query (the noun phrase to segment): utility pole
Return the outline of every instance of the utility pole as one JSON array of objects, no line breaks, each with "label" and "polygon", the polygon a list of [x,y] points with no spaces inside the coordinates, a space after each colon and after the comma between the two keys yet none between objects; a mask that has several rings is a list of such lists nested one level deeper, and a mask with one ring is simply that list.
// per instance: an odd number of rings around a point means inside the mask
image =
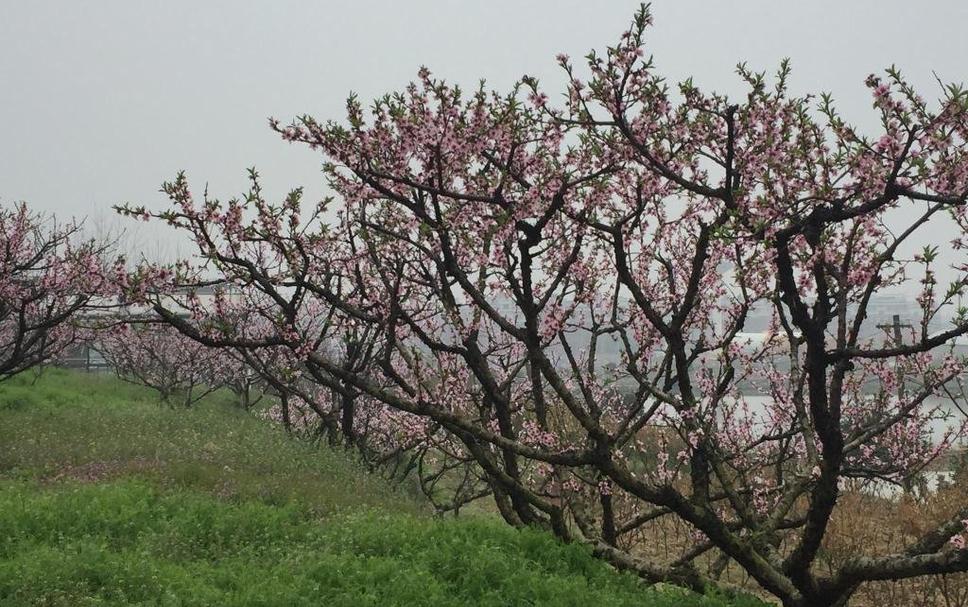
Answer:
[{"label": "utility pole", "polygon": [[[902,324],[899,314],[894,314],[890,324],[880,324],[876,326],[889,334],[892,338],[894,347],[899,347],[903,345],[903,341],[902,328],[914,329],[911,324]],[[905,395],[905,378],[901,377],[899,380],[898,395],[899,401],[903,402]],[[895,362],[896,369],[900,369],[900,359],[896,357]]]},{"label": "utility pole", "polygon": [[[914,329],[911,324],[902,324],[900,320],[900,315],[894,314],[890,324],[880,324],[876,327],[885,331],[892,339],[894,347],[899,347],[903,345],[902,328]],[[902,477],[901,486],[906,494],[913,494],[917,487],[924,489],[923,478],[920,474],[913,477]],[[906,395],[905,384],[906,378],[901,376],[898,383],[897,395],[900,406],[904,403]],[[895,358],[895,368],[900,376],[901,362],[899,358]]]},{"label": "utility pole", "polygon": [[893,334],[893,345],[896,347],[900,347],[903,343],[903,339],[901,329],[906,328],[913,329],[913,326],[909,324],[901,324],[900,319],[900,315],[897,314],[893,315],[891,324],[880,324],[876,326],[886,332],[890,330]]}]

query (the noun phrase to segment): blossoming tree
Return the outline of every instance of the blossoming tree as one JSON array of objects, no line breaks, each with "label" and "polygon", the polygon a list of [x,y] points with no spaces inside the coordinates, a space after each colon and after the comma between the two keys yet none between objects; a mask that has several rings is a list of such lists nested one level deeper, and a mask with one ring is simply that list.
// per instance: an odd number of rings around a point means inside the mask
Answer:
[{"label": "blossoming tree", "polygon": [[186,337],[166,324],[119,323],[114,326],[99,331],[94,345],[101,353],[120,378],[151,388],[157,392],[163,402],[172,406],[178,405],[189,407],[214,391],[224,386],[232,374],[235,381],[239,380],[240,365],[223,350],[212,349]]},{"label": "blossoming tree", "polygon": [[[174,283],[215,280],[241,288],[242,298],[225,306],[257,310],[269,325],[219,323],[217,314],[178,317],[159,291],[139,290],[166,322],[201,343],[246,349],[287,348],[319,385],[380,404],[390,423],[419,423],[445,434],[455,459],[472,462],[501,515],[512,525],[543,525],[566,540],[589,542],[600,556],[646,577],[701,588],[714,583],[715,569],[699,566],[713,555],[738,566],[788,606],[843,605],[862,582],[968,570],[964,509],[897,554],[860,554],[828,570],[816,564],[846,479],[902,480],[943,453],[965,430],[957,423],[932,442],[927,431],[945,415],[931,398],[951,393],[967,363],[951,346],[968,328],[965,312],[956,306],[968,276],[963,256],[944,271],[951,284],[941,289],[934,251],[912,252],[910,243],[933,229],[949,229],[956,252],[968,245],[968,94],[949,86],[938,104],[927,104],[895,70],[867,80],[882,130],[866,135],[839,117],[830,98],[790,96],[785,62],[774,79],[739,66],[749,93],[739,102],[703,91],[688,81],[672,89],[643,50],[649,12],[643,8],[617,45],[588,56],[583,68],[559,56],[569,81],[562,105],[555,105],[532,78],[505,94],[462,90],[421,71],[417,82],[364,108],[350,97],[346,125],[303,117],[288,126],[271,122],[284,138],[324,153],[329,181],[338,198],[304,211],[298,189],[278,205],[266,202],[253,172],[253,190],[243,199],[195,201],[184,175],[165,186],[173,207],[160,213],[127,206],[128,215],[160,218],[195,239],[199,258],[173,268]],[[914,287],[923,316],[909,334],[887,341],[868,318],[872,301],[880,293]],[[695,539],[665,563],[647,557],[633,539],[641,527],[668,518],[689,526]],[[364,329],[371,335],[367,364],[354,368],[326,347]],[[769,327],[751,336],[750,317],[765,310]]]},{"label": "blossoming tree", "polygon": [[26,204],[0,207],[0,380],[56,357],[77,339],[77,317],[80,312],[99,306],[98,297],[105,294],[104,252],[106,245],[83,239],[80,225],[72,222],[58,225],[53,219],[30,211]]}]

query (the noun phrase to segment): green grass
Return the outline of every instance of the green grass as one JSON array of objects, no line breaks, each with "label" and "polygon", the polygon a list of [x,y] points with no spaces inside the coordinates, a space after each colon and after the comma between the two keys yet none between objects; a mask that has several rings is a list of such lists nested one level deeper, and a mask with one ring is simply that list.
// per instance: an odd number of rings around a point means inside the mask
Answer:
[{"label": "green grass", "polygon": [[367,506],[417,512],[423,509],[415,500],[389,488],[380,478],[367,474],[361,467],[341,453],[287,438],[281,429],[269,427],[265,422],[232,406],[229,394],[216,394],[189,410],[162,407],[153,391],[106,376],[88,376],[50,368],[35,383],[32,375],[19,376],[0,385],[0,475],[6,478],[104,480],[133,474],[166,485],[214,492],[223,497],[253,498],[276,505],[296,501],[324,514]]},{"label": "green grass", "polygon": [[106,377],[84,377],[56,370],[32,384],[27,377],[0,384],[0,607],[28,605],[71,606],[142,605],[187,606],[580,605],[644,607],[758,605],[690,594],[667,587],[647,587],[631,575],[618,574],[578,545],[565,545],[537,530],[515,530],[490,517],[440,521],[426,515],[424,505],[367,474],[346,455],[293,440],[257,419],[233,409],[219,396],[190,411],[162,409],[151,393]]}]

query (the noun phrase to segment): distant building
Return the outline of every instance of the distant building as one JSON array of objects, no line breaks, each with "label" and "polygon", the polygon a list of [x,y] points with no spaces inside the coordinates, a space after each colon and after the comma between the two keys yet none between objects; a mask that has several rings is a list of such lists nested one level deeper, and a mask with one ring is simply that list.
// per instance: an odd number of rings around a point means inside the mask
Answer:
[{"label": "distant building", "polygon": [[[91,326],[117,318],[148,317],[153,315],[151,309],[144,305],[126,304],[115,299],[103,299],[99,301],[92,301],[89,310],[79,317],[80,322]],[[79,341],[67,348],[56,357],[54,364],[65,367],[93,372],[110,370],[109,364],[97,349],[97,344],[89,341]],[[237,299],[241,293],[238,288],[230,285],[225,287],[221,286],[206,285],[193,289],[183,289],[179,292],[186,295],[192,290],[201,307],[205,308],[211,305],[219,290],[230,299]],[[174,308],[178,309],[177,296],[170,298]]]}]

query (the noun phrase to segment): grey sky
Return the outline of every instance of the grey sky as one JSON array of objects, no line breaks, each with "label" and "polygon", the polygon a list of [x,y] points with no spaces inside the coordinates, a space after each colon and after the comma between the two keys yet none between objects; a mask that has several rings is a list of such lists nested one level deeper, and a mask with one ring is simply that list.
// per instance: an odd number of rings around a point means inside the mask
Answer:
[{"label": "grey sky", "polygon": [[[319,157],[305,147],[287,145],[266,127],[270,114],[286,121],[299,113],[341,119],[346,93],[356,90],[364,100],[405,85],[424,63],[438,76],[470,85],[484,76],[493,87],[505,89],[525,72],[540,77],[552,95],[561,81],[553,56],[560,51],[576,57],[616,41],[638,4],[630,1],[593,2],[568,0],[463,2],[451,1],[265,2],[131,1],[53,2],[0,0],[0,202],[25,200],[38,209],[66,215],[107,216],[110,205],[126,201],[161,206],[160,183],[184,168],[198,187],[208,182],[213,193],[226,197],[245,189],[245,167],[258,166],[270,194],[303,184],[314,199],[323,194]],[[847,118],[870,126],[873,116],[863,79],[894,62],[933,97],[936,90],[932,70],[945,81],[968,81],[968,3],[961,1],[908,2],[889,1],[733,2],[657,0],[649,46],[662,73],[675,82],[691,75],[701,87],[739,94],[742,89],[732,69],[739,59],[771,71],[784,55],[793,59],[795,92],[832,90]]]}]

